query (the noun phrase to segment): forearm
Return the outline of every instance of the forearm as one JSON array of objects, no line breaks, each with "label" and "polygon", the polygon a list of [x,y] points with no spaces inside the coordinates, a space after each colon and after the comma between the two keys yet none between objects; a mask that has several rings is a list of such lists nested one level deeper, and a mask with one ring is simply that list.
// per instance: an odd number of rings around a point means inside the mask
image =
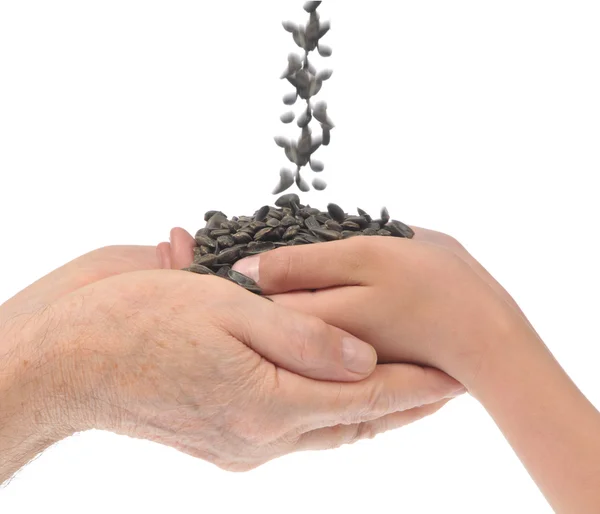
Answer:
[{"label": "forearm", "polygon": [[495,349],[478,374],[477,384],[469,390],[478,399],[491,415],[547,499],[558,513],[580,514],[600,512],[600,414],[578,389],[562,369],[545,346],[532,331],[519,329],[512,340]]},{"label": "forearm", "polygon": [[64,397],[66,389],[60,373],[53,345],[54,323],[51,313],[46,311],[37,313],[26,320],[4,324],[4,329],[0,331],[0,485],[38,454],[57,441],[69,435],[69,428],[65,421]]}]

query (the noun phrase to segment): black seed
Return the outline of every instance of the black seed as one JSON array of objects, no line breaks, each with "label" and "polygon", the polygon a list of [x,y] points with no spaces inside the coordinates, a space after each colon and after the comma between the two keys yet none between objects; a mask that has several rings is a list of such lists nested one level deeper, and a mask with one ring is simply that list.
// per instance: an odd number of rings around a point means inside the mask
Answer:
[{"label": "black seed", "polygon": [[293,238],[298,234],[299,230],[300,229],[298,225],[295,225],[288,227],[284,234],[283,233],[283,238],[284,240],[288,240]]},{"label": "black seed", "polygon": [[390,236],[392,235],[390,231],[384,229],[380,229],[377,233],[378,235],[383,236]]},{"label": "black seed", "polygon": [[342,231],[342,238],[345,239],[356,236],[360,236],[360,232],[354,231],[350,231],[344,230],[346,231]]},{"label": "black seed", "polygon": [[209,229],[205,228],[201,228],[203,229],[199,229],[196,233],[196,237],[199,236],[209,236],[210,234],[210,233]]},{"label": "black seed", "polygon": [[229,235],[225,235],[218,237],[217,241],[218,245],[222,248],[229,248],[235,245],[236,243],[234,239]]},{"label": "black seed", "polygon": [[327,220],[325,223],[325,227],[330,230],[333,230],[338,232],[342,232],[343,228],[339,223],[334,220]]},{"label": "black seed", "polygon": [[200,235],[196,234],[195,240],[198,246],[203,246],[211,248],[215,248],[215,244],[216,244],[215,240],[205,235]]},{"label": "black seed", "polygon": [[285,30],[291,33],[292,33],[296,30],[298,30],[298,25],[290,21],[283,21],[282,24]]},{"label": "black seed", "polygon": [[270,227],[274,228],[279,227],[281,221],[275,218],[271,218],[266,222],[268,227]]},{"label": "black seed", "polygon": [[345,222],[341,224],[341,225],[344,230],[351,231],[357,231],[361,229],[360,225],[354,222],[350,221],[345,221]]},{"label": "black seed", "polygon": [[255,289],[259,287],[258,286],[255,281],[248,277],[234,270],[230,269],[227,273],[228,278],[232,281],[243,287],[251,287]]},{"label": "black seed", "polygon": [[381,227],[380,221],[376,220],[375,220],[370,223],[369,222],[368,228],[378,230],[383,227]]},{"label": "black seed", "polygon": [[226,216],[222,213],[218,212],[209,218],[211,219],[209,219],[205,228],[210,229],[208,230],[220,229],[221,223],[226,222],[228,221]]},{"label": "black seed", "polygon": [[300,206],[299,198],[297,202],[293,200],[290,203],[291,208],[294,216],[297,214],[300,209],[299,204]]},{"label": "black seed", "polygon": [[373,228],[367,228],[362,231],[363,236],[364,235],[369,236],[373,236],[378,235],[378,230],[377,230]]},{"label": "black seed", "polygon": [[282,168],[280,171],[280,179],[279,183],[273,191],[272,194],[279,194],[286,190],[294,184],[294,178],[293,173],[290,169]]},{"label": "black seed", "polygon": [[257,231],[263,229],[267,227],[266,223],[265,223],[261,221],[254,221],[248,225],[248,227],[256,232]]},{"label": "black seed", "polygon": [[213,266],[217,261],[217,255],[213,254],[208,254],[201,257],[195,261],[198,264],[209,267]]},{"label": "black seed", "polygon": [[249,243],[246,252],[249,255],[253,255],[267,251],[272,251],[275,247],[273,242],[252,242],[254,243]]},{"label": "black seed", "polygon": [[332,241],[341,239],[341,233],[333,230],[321,229],[313,229],[312,232],[326,241]]},{"label": "black seed", "polygon": [[238,247],[229,248],[221,252],[217,257],[217,262],[220,264],[229,264],[234,262],[238,260],[242,252],[242,249]]},{"label": "black seed", "polygon": [[291,105],[295,104],[296,101],[298,96],[297,92],[292,92],[294,93],[289,93],[283,96],[283,103],[286,105]]},{"label": "black seed", "polygon": [[330,129],[326,127],[322,124],[322,145],[327,146],[329,145],[330,141]]},{"label": "black seed", "polygon": [[[317,243],[322,242],[322,240],[314,235],[312,234],[305,234],[301,236],[310,243]],[[316,229],[319,230],[321,229]]]},{"label": "black seed", "polygon": [[233,233],[232,237],[236,243],[243,244],[249,243],[249,242],[253,240],[251,235],[245,232],[238,232],[234,234]]},{"label": "black seed", "polygon": [[321,81],[325,81],[329,79],[332,75],[333,71],[328,69],[324,70],[322,70],[322,71],[318,73],[316,78]]},{"label": "black seed", "polygon": [[310,191],[310,187],[307,182],[303,179],[298,170],[296,178],[296,184],[301,191],[304,192],[308,192]]},{"label": "black seed", "polygon": [[269,212],[268,217],[273,218],[280,220],[283,218],[284,214],[279,210],[272,208],[270,208]]},{"label": "black seed", "polygon": [[322,172],[324,169],[324,164],[320,161],[312,159],[311,158],[310,163],[311,169],[316,172]]},{"label": "black seed", "polygon": [[326,189],[327,185],[327,184],[323,179],[319,178],[315,178],[312,183],[314,189],[318,191],[322,191]]},{"label": "black seed", "polygon": [[215,274],[212,270],[205,266],[200,264],[194,263],[193,263],[188,267],[183,270],[188,271],[195,273],[205,275],[213,275]]},{"label": "black seed", "polygon": [[346,217],[344,211],[337,205],[333,203],[329,203],[327,207],[328,211],[332,218],[340,223],[343,223]]},{"label": "black seed", "polygon": [[382,223],[380,224],[384,225],[387,224],[390,219],[390,216],[387,208],[385,207],[383,207],[381,211],[381,217]]},{"label": "black seed", "polygon": [[268,205],[264,206],[258,210],[254,217],[255,221],[261,222],[265,220],[269,212],[270,208]]},{"label": "black seed", "polygon": [[320,1],[309,1],[304,4],[304,10],[310,13],[314,12],[319,6],[322,2]]},{"label": "black seed", "polygon": [[216,230],[212,230],[211,233],[211,238],[216,239],[222,236],[230,235],[230,230],[228,229],[218,229]]},{"label": "black seed", "polygon": [[396,220],[392,220],[387,224],[385,225],[384,229],[390,231],[393,236],[399,237],[412,238],[414,235],[414,231],[410,227],[405,224],[401,222]]},{"label": "black seed", "polygon": [[289,227],[297,224],[296,220],[293,216],[289,215],[285,215],[281,221],[281,226],[285,227]]},{"label": "black seed", "polygon": [[295,118],[295,113],[291,111],[285,113],[280,116],[280,119],[283,123],[288,124],[292,122]]},{"label": "black seed", "polygon": [[321,227],[320,223],[316,220],[315,216],[311,214],[310,216],[305,219],[304,223],[307,228],[312,229],[320,229]]},{"label": "black seed", "polygon": [[332,54],[332,50],[329,46],[323,45],[319,43],[318,47],[318,51],[321,56],[324,57],[330,57]]},{"label": "black seed", "polygon": [[221,277],[226,278],[229,271],[231,270],[231,266],[227,265],[223,266],[221,266],[217,272],[216,275]]},{"label": "black seed", "polygon": [[219,211],[215,210],[209,210],[211,211],[207,211],[204,216],[204,221],[208,222],[212,216],[213,216],[218,213],[222,214],[224,214]]},{"label": "black seed", "polygon": [[267,227],[260,230],[260,231],[255,234],[254,238],[257,242],[263,240],[272,232],[273,228],[269,227]]},{"label": "black seed", "polygon": [[286,138],[281,136],[276,136],[274,139],[277,145],[282,148],[286,148],[290,146],[291,145],[290,141]]},{"label": "black seed", "polygon": [[365,217],[361,216],[349,216],[344,220],[350,222],[357,223],[360,227],[361,229],[368,228],[369,224]]},{"label": "black seed", "polygon": [[321,23],[319,34],[319,39],[321,39],[330,29],[330,22],[328,21],[324,21],[326,22]]}]

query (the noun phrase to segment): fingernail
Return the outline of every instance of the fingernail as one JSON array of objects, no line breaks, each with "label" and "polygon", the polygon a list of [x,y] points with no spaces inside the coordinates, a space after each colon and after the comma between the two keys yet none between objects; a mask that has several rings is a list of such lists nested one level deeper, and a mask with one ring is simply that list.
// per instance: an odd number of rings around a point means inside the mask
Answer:
[{"label": "fingernail", "polygon": [[258,283],[259,279],[259,265],[260,255],[255,255],[243,259],[236,262],[233,266],[233,270],[243,274]]},{"label": "fingernail", "polygon": [[466,388],[463,386],[460,387],[460,388],[455,391],[452,392],[445,397],[446,398],[455,398],[464,394],[465,392],[466,394]]},{"label": "fingernail", "polygon": [[374,350],[371,346],[360,340],[353,338],[347,337],[342,340],[342,355],[344,367],[351,372],[363,374],[369,373],[373,368],[376,362],[376,354]]}]

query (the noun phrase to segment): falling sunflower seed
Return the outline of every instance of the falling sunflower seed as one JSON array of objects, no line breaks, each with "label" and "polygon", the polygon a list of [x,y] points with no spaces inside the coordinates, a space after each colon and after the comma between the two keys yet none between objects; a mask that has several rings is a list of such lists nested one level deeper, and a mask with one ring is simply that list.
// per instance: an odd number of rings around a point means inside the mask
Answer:
[{"label": "falling sunflower seed", "polygon": [[281,121],[286,124],[291,123],[295,118],[295,114],[293,111],[289,111],[289,112],[283,114],[280,118]]}]

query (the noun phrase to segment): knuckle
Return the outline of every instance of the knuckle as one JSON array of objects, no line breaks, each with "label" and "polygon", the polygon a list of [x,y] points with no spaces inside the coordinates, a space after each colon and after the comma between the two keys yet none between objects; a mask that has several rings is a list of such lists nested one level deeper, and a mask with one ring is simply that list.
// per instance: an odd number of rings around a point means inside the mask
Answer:
[{"label": "knuckle", "polygon": [[[299,258],[298,255],[292,256],[291,252],[287,251],[290,248],[279,248],[269,252],[265,252],[261,257],[265,268],[272,271],[274,280],[275,282],[285,284],[294,276],[294,268],[295,270]],[[301,264],[298,264],[299,268],[301,269]]]},{"label": "knuckle", "polygon": [[326,351],[329,346],[326,342],[331,338],[329,333],[330,329],[326,323],[318,318],[310,317],[302,321],[302,328],[298,330],[293,345],[296,358],[305,365],[310,366],[316,366],[321,360],[319,353]]}]

